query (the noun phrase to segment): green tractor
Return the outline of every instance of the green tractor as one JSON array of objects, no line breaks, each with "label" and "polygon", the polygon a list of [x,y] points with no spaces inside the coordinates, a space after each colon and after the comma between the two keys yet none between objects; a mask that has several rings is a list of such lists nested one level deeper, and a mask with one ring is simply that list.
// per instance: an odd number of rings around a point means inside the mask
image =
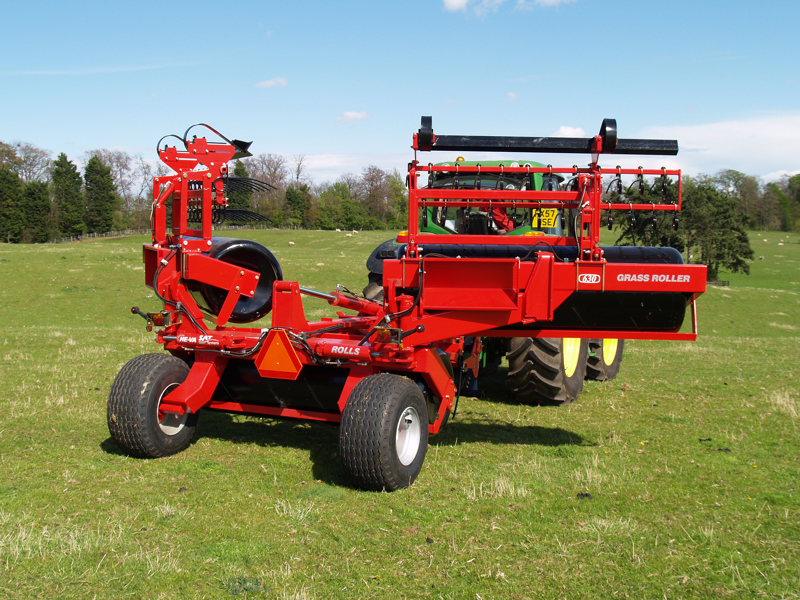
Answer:
[{"label": "green tractor", "polygon": [[[624,340],[610,339],[550,338],[530,338],[517,337],[468,340],[479,353],[480,373],[488,375],[496,371],[504,356],[508,359],[508,379],[512,390],[519,401],[529,404],[546,405],[568,404],[576,399],[582,390],[584,379],[603,381],[614,379],[619,371],[624,349]],[[472,210],[465,208],[423,206],[420,218],[420,233],[525,236],[535,244],[536,237],[575,235],[572,211],[552,208],[539,209],[493,208],[486,210]],[[498,189],[550,191],[569,189],[573,182],[557,174],[539,173],[523,174],[470,172],[460,173],[460,167],[547,167],[534,161],[464,161],[460,157],[451,163],[440,163],[436,166],[454,167],[451,171],[435,172],[428,178],[427,187],[437,189]],[[383,260],[399,258],[404,246],[392,239],[381,244],[372,253],[367,261],[369,283],[362,291],[367,298],[382,301]],[[463,395],[478,395],[476,380],[471,371],[466,370],[460,389]],[[469,255],[470,246],[464,245],[465,255]]]}]

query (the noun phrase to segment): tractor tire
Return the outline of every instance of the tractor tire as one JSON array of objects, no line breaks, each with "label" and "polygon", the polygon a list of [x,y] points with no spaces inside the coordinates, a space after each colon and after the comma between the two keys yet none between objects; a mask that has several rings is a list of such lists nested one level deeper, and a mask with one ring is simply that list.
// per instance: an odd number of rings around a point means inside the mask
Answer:
[{"label": "tractor tire", "polygon": [[624,340],[610,339],[605,339],[597,341],[590,341],[590,349],[595,355],[588,355],[586,371],[586,379],[601,381],[611,380],[615,379],[619,372],[623,356],[624,344]]},{"label": "tractor tire", "polygon": [[426,455],[428,440],[428,416],[426,403],[420,388],[409,379],[394,374],[382,373],[365,377],[354,387],[343,410],[340,428],[340,455],[345,472],[361,490],[392,491],[410,486],[419,474]]},{"label": "tractor tire", "polygon": [[364,288],[362,292],[364,297],[375,302],[382,303],[384,299],[384,291],[383,286],[379,283],[371,282]]},{"label": "tractor tire", "polygon": [[180,452],[190,444],[194,434],[198,418],[197,414],[159,414],[159,406],[162,398],[186,379],[190,369],[185,362],[170,354],[143,354],[129,361],[118,373],[112,385],[108,399],[107,416],[109,431],[116,443],[130,456],[145,458],[157,458]]},{"label": "tractor tire", "polygon": [[509,366],[508,376],[513,390],[518,400],[526,404],[541,405],[562,405],[575,401],[582,390],[586,367],[588,351],[587,341],[576,338],[511,338],[507,355]]}]

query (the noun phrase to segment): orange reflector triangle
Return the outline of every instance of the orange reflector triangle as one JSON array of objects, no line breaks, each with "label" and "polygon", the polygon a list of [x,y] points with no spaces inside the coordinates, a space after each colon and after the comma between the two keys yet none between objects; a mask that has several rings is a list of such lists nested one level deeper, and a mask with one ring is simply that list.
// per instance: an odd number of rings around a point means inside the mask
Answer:
[{"label": "orange reflector triangle", "polygon": [[263,346],[255,360],[256,367],[262,377],[271,378],[296,380],[303,366],[285,331],[273,328],[268,334]]}]

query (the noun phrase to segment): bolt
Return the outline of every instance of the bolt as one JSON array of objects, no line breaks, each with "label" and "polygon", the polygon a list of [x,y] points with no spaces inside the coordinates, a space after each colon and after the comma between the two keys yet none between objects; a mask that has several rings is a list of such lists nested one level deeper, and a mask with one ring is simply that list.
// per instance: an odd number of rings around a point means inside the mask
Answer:
[{"label": "bolt", "polygon": [[240,271],[240,276],[244,276],[244,271],[242,271],[244,270]]},{"label": "bolt", "polygon": [[236,286],[235,291],[236,291],[238,292],[240,288],[238,287],[240,286]]},{"label": "bolt", "polygon": [[207,178],[211,179],[209,178],[211,178],[211,173],[209,173],[207,174]]},{"label": "bolt", "polygon": [[252,289],[250,293],[252,295],[254,295],[254,291]]},{"label": "bolt", "polygon": [[256,274],[255,278],[258,282],[260,276],[258,274],[257,276]]}]

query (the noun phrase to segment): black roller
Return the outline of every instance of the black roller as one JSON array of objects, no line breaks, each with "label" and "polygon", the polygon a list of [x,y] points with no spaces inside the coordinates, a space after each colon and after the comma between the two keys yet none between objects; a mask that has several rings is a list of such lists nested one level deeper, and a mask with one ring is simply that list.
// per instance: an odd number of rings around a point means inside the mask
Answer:
[{"label": "black roller", "polygon": [[[218,260],[260,273],[258,285],[252,298],[241,296],[234,308],[229,320],[235,323],[246,323],[256,321],[270,312],[272,304],[273,281],[282,280],[282,272],[277,259],[267,248],[251,240],[213,237],[212,246],[207,255]],[[186,284],[200,308],[214,315],[218,315],[228,294],[228,290],[194,281],[187,281]]]},{"label": "black roller", "polygon": [[302,371],[302,375],[295,380],[273,379],[261,377],[252,360],[231,359],[227,363],[219,385],[215,391],[213,399],[219,401],[230,401],[248,404],[324,412],[339,414],[338,401],[347,378],[348,370],[330,366],[305,366]]}]

